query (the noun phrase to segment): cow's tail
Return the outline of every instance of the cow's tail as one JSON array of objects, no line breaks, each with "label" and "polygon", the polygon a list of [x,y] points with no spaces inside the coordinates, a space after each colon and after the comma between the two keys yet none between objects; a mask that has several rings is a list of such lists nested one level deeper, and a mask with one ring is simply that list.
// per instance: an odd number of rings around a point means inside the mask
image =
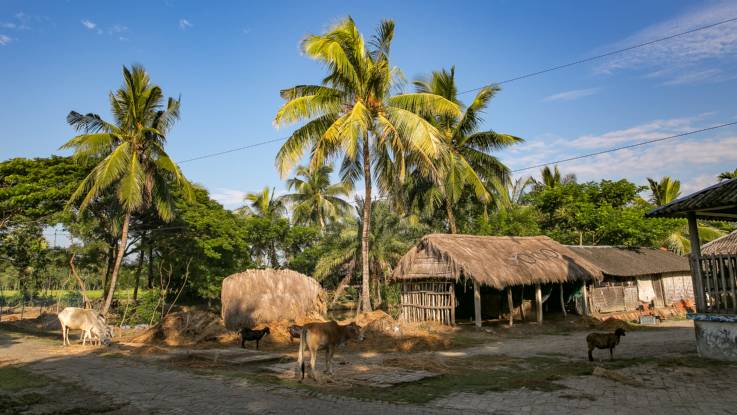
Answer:
[{"label": "cow's tail", "polygon": [[302,328],[300,338],[300,343],[298,355],[298,369],[300,372],[301,380],[303,380],[305,375],[304,348],[305,350],[306,344],[307,330],[304,328]]}]

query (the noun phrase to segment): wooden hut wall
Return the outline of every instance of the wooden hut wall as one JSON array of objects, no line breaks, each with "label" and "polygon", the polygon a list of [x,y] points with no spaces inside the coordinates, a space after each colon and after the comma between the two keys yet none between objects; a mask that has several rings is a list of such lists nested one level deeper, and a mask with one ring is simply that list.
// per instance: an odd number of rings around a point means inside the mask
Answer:
[{"label": "wooden hut wall", "polygon": [[403,282],[401,292],[401,309],[400,320],[407,322],[435,321],[442,324],[451,325],[455,324],[455,310],[456,302],[453,282],[421,281],[423,282]]},{"label": "wooden hut wall", "polygon": [[623,286],[610,286],[608,287],[596,287],[590,288],[590,299],[593,310],[602,313],[619,311],[634,310],[639,305],[638,296],[638,291],[637,287]]}]

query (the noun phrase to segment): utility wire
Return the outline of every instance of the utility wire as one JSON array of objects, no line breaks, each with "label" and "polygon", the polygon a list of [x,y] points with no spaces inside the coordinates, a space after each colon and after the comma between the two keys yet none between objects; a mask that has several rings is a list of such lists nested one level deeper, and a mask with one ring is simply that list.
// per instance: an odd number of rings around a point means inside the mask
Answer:
[{"label": "utility wire", "polygon": [[[559,65],[518,76],[492,84],[493,85],[500,85],[517,81],[576,65],[593,61],[629,51],[651,45],[660,42],[672,39],[732,22],[737,21],[737,17],[727,19],[704,26],[699,27],[686,31],[649,41],[612,51],[602,54]],[[486,86],[460,92],[459,95],[477,91],[482,89]]]},{"label": "utility wire", "polygon": [[[598,55],[532,72],[491,84],[494,85],[501,85],[532,77],[565,68],[615,55],[661,42],[715,27],[732,22],[737,21],[737,17],[731,18],[667,36]],[[177,163],[185,163],[214,157],[277,142],[286,141],[288,138],[277,138],[230,149],[214,153],[207,154],[180,161]],[[477,88],[471,89],[458,93],[458,95],[466,94],[480,90],[487,86],[483,86]]]},{"label": "utility wire", "polygon": [[530,166],[518,169],[510,170],[514,173],[542,167],[581,159],[618,151],[664,141],[682,137],[707,131],[713,130],[730,126],[737,125],[737,121],[733,122],[725,123],[687,132],[660,138],[649,140],[596,152],[581,155],[553,161]]}]

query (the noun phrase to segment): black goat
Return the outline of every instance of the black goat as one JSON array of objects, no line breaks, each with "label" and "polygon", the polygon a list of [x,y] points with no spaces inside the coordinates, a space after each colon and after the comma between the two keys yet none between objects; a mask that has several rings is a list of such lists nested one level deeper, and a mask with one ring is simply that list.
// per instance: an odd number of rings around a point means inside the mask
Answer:
[{"label": "black goat", "polygon": [[601,349],[610,349],[610,357],[613,361],[613,350],[619,343],[622,336],[625,336],[625,331],[621,328],[617,328],[614,333],[592,333],[587,336],[586,339],[588,346],[588,355],[589,361],[594,361],[592,353],[594,348]]},{"label": "black goat", "polygon": [[245,341],[256,341],[256,345],[257,351],[259,348],[259,343],[262,338],[270,333],[269,327],[265,327],[264,329],[259,330],[255,330],[248,328],[243,328],[240,333],[241,335],[241,344],[242,348],[245,348]]},{"label": "black goat", "polygon": [[288,327],[288,330],[290,338],[290,345],[293,341],[293,339],[302,337],[301,336],[302,326],[296,325],[292,325]]}]

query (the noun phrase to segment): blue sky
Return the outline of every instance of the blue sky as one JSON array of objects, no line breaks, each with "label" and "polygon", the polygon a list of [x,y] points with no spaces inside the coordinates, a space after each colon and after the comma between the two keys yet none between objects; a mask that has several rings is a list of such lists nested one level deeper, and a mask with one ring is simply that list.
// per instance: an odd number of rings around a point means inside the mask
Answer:
[{"label": "blue sky", "polygon": [[[182,97],[182,118],[169,137],[169,152],[178,160],[289,135],[289,129],[275,130],[271,121],[281,102],[277,91],[295,84],[318,82],[324,72],[319,64],[299,54],[299,41],[308,33],[319,33],[341,17],[351,14],[367,36],[382,18],[393,18],[397,25],[392,52],[393,61],[409,79],[454,64],[461,91],[737,16],[737,2],[655,1],[642,2],[608,1],[525,2],[499,1],[454,3],[379,1],[357,4],[342,1],[280,2],[278,6],[245,2],[130,1],[122,2],[3,0],[0,5],[0,159],[64,154],[56,149],[75,133],[64,121],[68,111],[95,112],[108,117],[107,92],[121,85],[121,66],[141,62],[168,95]],[[510,167],[517,168],[737,120],[737,26],[735,22],[617,56],[506,84],[491,104],[485,118],[486,127],[524,137],[528,142],[499,155]],[[641,184],[647,178],[668,175],[681,179],[686,193],[712,183],[719,172],[737,167],[737,128],[731,127],[668,142],[572,162],[560,166],[565,173],[575,173],[583,180],[627,178]],[[278,143],[181,165],[189,179],[206,186],[214,197],[230,208],[237,207],[243,194],[269,185],[283,191],[284,185],[273,167]]]}]

